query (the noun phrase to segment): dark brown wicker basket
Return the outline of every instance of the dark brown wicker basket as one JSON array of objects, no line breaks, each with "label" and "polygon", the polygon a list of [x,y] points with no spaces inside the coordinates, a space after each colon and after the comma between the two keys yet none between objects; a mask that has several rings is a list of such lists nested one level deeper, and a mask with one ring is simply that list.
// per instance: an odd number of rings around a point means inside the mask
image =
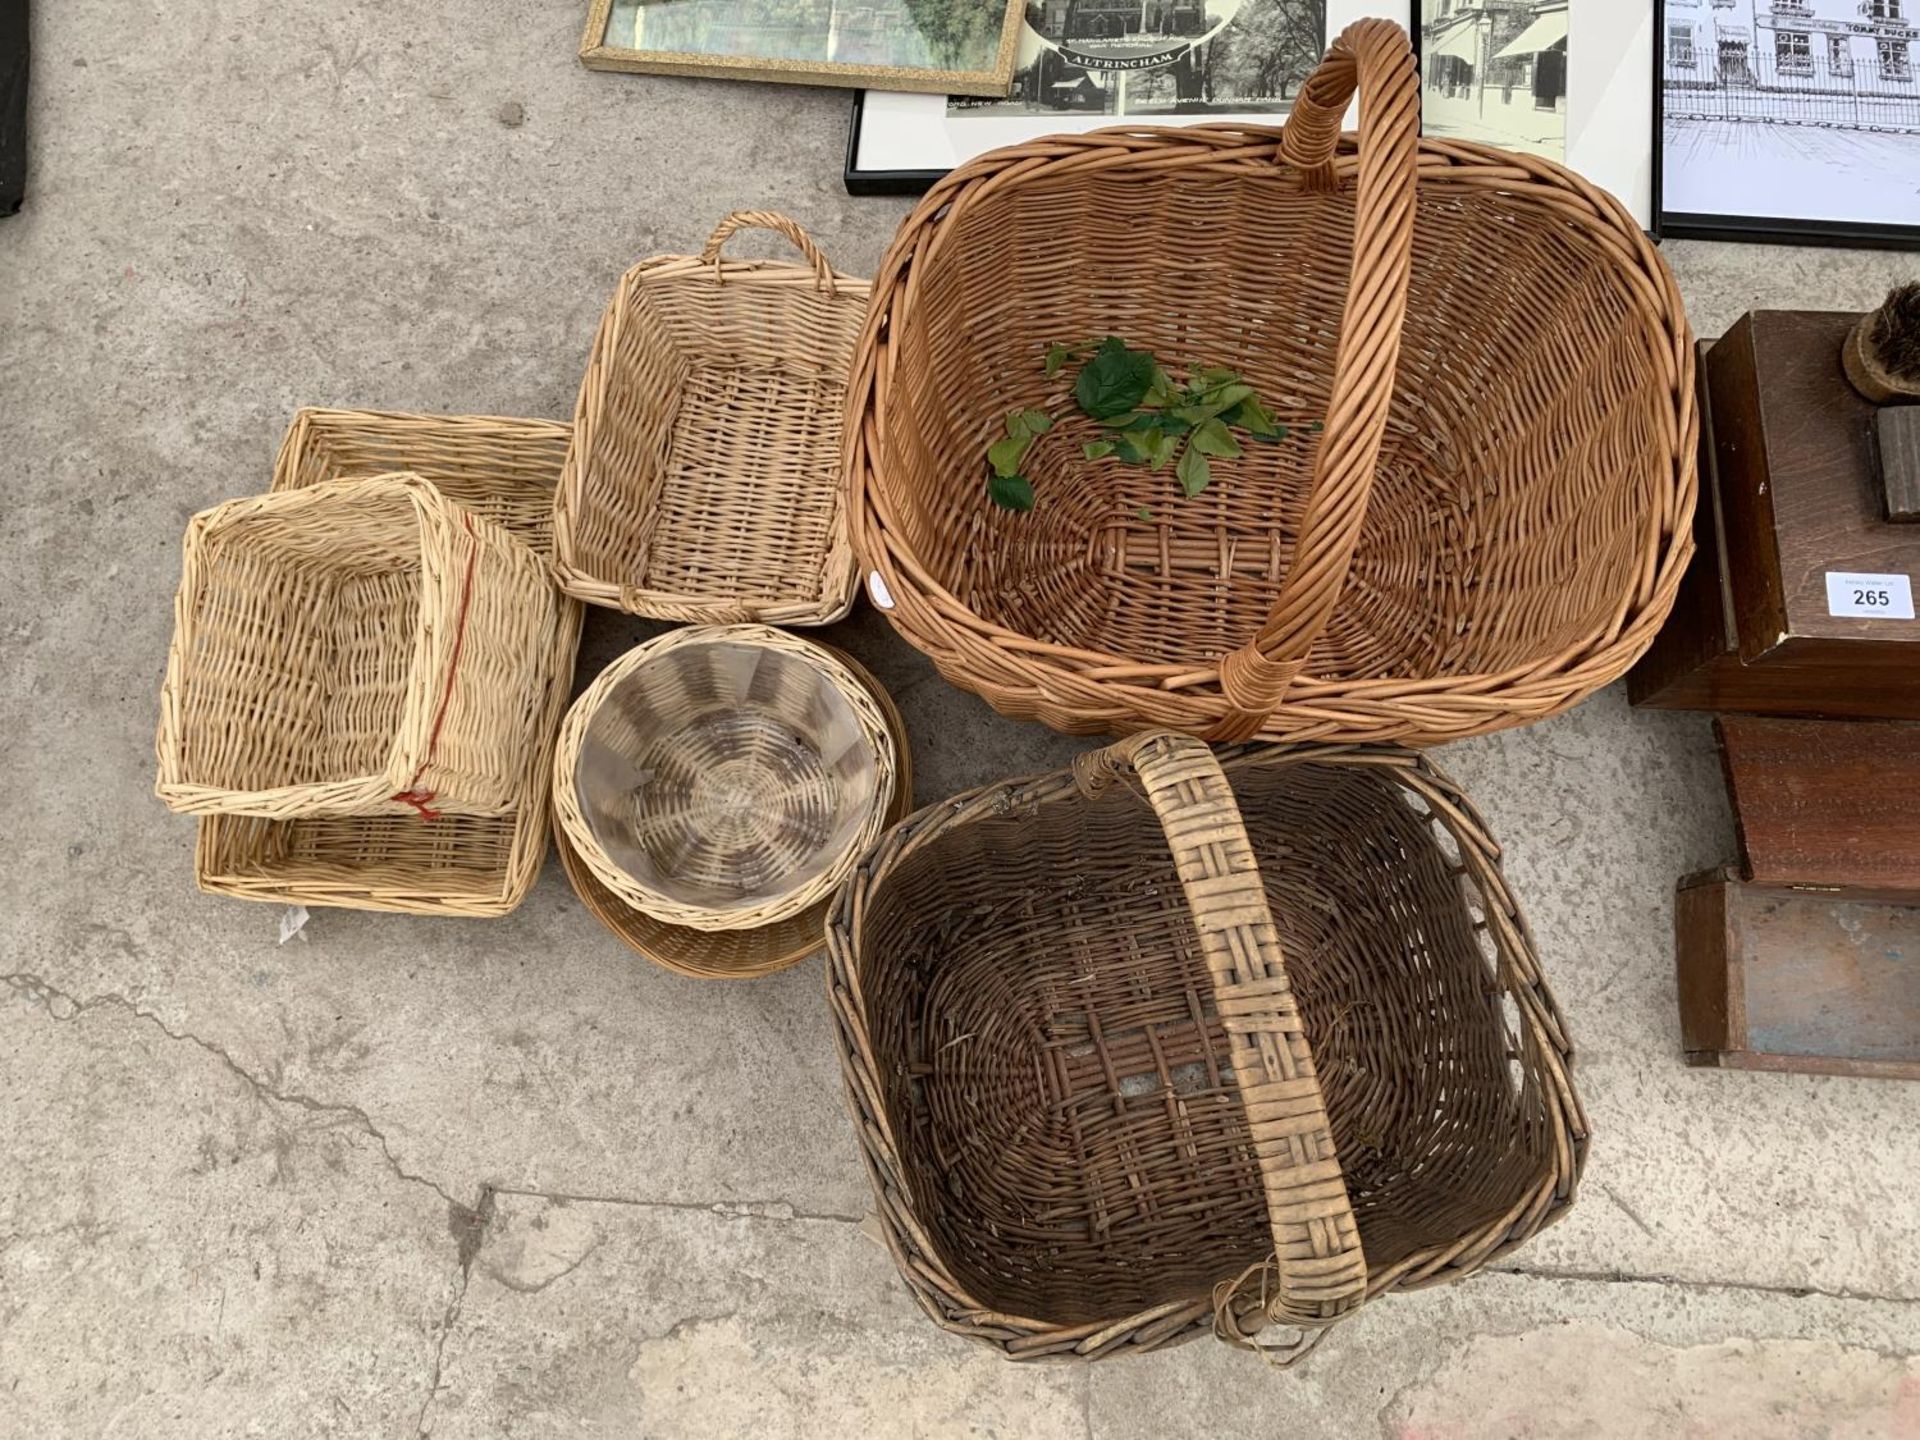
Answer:
[{"label": "dark brown wicker basket", "polygon": [[[1205,1331],[1291,1359],[1368,1297],[1468,1273],[1536,1233],[1571,1204],[1588,1142],[1562,1023],[1484,827],[1457,788],[1415,752],[1385,747],[1238,747],[1216,756],[1197,740],[1156,732],[1095,752],[1073,771],[989,787],[921,811],[888,833],[841,890],[829,924],[829,987],[850,1097],[890,1250],[925,1309],[945,1328],[991,1342],[1013,1357],[1102,1356],[1174,1344]],[[1295,1338],[1256,1337],[1268,1323],[1297,1327]]]}]

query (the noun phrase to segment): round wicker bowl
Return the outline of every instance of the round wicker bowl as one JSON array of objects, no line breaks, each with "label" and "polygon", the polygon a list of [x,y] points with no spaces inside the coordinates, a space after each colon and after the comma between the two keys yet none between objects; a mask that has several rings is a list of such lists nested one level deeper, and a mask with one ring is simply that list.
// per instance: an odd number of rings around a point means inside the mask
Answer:
[{"label": "round wicker bowl", "polygon": [[[562,864],[580,901],[615,937],[636,953],[667,970],[694,979],[755,979],[793,967],[824,949],[826,914],[832,902],[831,894],[794,916],[759,928],[707,932],[662,921],[625,903],[599,880],[570,846],[564,827],[554,827]],[[904,724],[895,703],[865,668],[836,649],[831,653],[861,681],[885,718],[898,761],[893,797],[884,821],[895,825],[913,809],[912,765]]]},{"label": "round wicker bowl", "polygon": [[556,822],[578,862],[620,903],[665,924],[711,932],[757,930],[793,918],[827,898],[882,828],[896,788],[900,746],[869,685],[840,656],[819,645],[762,625],[681,628],[637,647],[608,667],[572,706],[562,725],[555,757],[553,796]]}]

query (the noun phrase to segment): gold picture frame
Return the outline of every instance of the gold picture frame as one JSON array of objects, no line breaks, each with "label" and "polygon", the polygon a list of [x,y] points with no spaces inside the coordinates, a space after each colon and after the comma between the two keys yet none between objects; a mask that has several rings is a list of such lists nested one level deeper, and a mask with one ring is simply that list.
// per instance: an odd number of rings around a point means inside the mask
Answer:
[{"label": "gold picture frame", "polygon": [[[910,0],[870,0],[860,5],[847,0],[817,0],[831,18],[820,38],[820,56],[759,54],[685,48],[645,48],[608,41],[611,27],[650,8],[648,0],[592,0],[579,58],[589,68],[636,73],[680,74],[714,78],[980,96],[1004,96],[1010,88],[1025,0],[946,0],[944,14],[977,6],[981,21],[999,17],[997,41],[989,25],[975,26],[971,35],[948,43],[949,60],[989,62],[961,68],[940,68],[934,61],[926,29],[910,16]],[[858,22],[868,26],[858,61],[826,58],[841,45],[839,21],[842,15],[864,17]],[[738,15],[752,0],[649,0],[653,6],[678,6],[683,14],[701,5]],[[928,64],[884,63],[917,49],[928,52]],[[909,18],[910,35],[884,24],[889,12]],[[890,43],[904,54],[887,55]]]}]

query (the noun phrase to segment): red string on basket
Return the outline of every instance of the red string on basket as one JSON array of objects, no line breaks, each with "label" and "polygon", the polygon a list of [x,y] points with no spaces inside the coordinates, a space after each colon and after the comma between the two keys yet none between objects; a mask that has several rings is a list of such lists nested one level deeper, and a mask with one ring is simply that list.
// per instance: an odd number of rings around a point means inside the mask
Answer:
[{"label": "red string on basket", "polygon": [[431,806],[431,802],[436,798],[435,792],[411,789],[394,794],[392,798],[415,808],[423,822],[438,819],[443,812]]},{"label": "red string on basket", "polygon": [[480,550],[478,539],[474,536],[471,516],[463,513],[462,520],[471,542],[457,618],[454,645],[448,668],[446,682],[436,713],[425,754],[407,789],[395,794],[392,799],[414,807],[424,823],[439,818],[442,812],[432,807],[436,792],[418,789],[419,780],[432,761],[434,750],[441,732],[455,682],[463,644],[474,577]]}]

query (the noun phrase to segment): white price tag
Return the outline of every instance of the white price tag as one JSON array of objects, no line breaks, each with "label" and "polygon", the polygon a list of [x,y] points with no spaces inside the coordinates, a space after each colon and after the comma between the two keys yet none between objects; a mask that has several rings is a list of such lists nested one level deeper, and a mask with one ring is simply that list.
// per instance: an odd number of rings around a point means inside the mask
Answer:
[{"label": "white price tag", "polygon": [[875,571],[869,573],[868,585],[870,596],[875,606],[883,610],[890,611],[895,607],[895,603],[885,582],[879,572]]},{"label": "white price tag", "polygon": [[1916,615],[1910,577],[1904,574],[1875,574],[1848,572],[1825,572],[1829,615],[1842,617],[1913,620]]}]

